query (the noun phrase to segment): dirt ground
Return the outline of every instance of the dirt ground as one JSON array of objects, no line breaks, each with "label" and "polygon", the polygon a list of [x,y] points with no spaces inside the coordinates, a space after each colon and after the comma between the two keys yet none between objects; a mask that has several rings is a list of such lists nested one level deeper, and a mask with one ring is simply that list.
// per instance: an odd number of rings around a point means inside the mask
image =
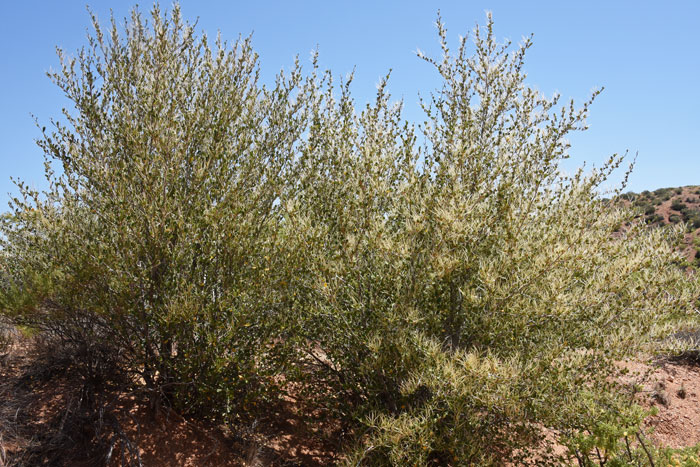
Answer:
[{"label": "dirt ground", "polygon": [[639,381],[642,385],[643,389],[640,395],[640,400],[644,405],[656,407],[658,411],[657,415],[647,418],[646,424],[652,440],[659,445],[668,447],[677,448],[692,446],[700,443],[700,365],[696,362],[692,362],[687,361],[662,361],[651,363],[632,362],[625,365],[630,369],[641,375]]},{"label": "dirt ground", "polygon": [[[232,433],[224,427],[203,421],[182,417],[172,410],[162,409],[155,414],[132,394],[107,389],[102,396],[100,418],[90,417],[79,411],[81,394],[75,378],[71,374],[53,372],[50,366],[36,366],[36,357],[28,343],[16,344],[11,352],[0,359],[0,467],[23,465],[63,465],[78,466],[103,465],[106,457],[110,466],[129,465],[139,459],[146,466],[318,466],[335,464],[337,448],[331,442],[337,429],[317,414],[310,413],[289,398],[270,408],[266,418],[260,420],[246,433]],[[657,407],[658,413],[646,420],[648,435],[657,445],[678,448],[700,444],[700,364],[696,361],[640,361],[623,363],[630,372],[627,378],[640,386],[639,398],[642,404]]]},{"label": "dirt ground", "polygon": [[287,398],[268,410],[266,417],[255,422],[247,432],[232,433],[226,427],[205,421],[181,416],[171,409],[162,408],[155,413],[130,393],[106,387],[91,407],[98,406],[97,417],[79,409],[83,403],[79,380],[75,375],[59,371],[62,361],[46,362],[45,355],[37,355],[36,349],[25,340],[19,339],[10,352],[0,356],[0,467],[39,465],[87,467],[106,464],[110,466],[137,465],[139,460],[145,466],[183,466],[187,467],[214,466],[319,466],[335,464],[337,447],[328,441],[337,436],[337,428],[312,411]]}]

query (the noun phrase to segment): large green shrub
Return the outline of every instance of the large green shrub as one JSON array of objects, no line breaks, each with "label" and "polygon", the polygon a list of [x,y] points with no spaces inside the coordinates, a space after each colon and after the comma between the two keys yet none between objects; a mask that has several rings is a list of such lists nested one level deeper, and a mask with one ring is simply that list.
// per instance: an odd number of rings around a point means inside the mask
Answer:
[{"label": "large green shrub", "polygon": [[352,424],[356,437],[349,461],[372,464],[413,462],[490,463],[531,456],[547,428],[581,460],[595,450],[616,451],[625,433],[637,430],[643,414],[626,389],[615,382],[616,361],[646,348],[687,315],[696,287],[671,262],[677,258],[668,241],[680,232],[645,228],[631,212],[602,201],[598,189],[623,160],[615,155],[600,169],[565,176],[558,168],[568,151],[567,134],[583,129],[591,100],[578,109],[571,103],[558,108],[559,97],[547,98],[524,83],[523,63],[529,40],[513,50],[495,40],[491,21],[475,30],[473,43],[463,38],[455,53],[449,49],[443,24],[438,22],[443,54],[440,60],[423,57],[443,77],[443,86],[422,102],[427,121],[417,128],[404,120],[382,81],[375,102],[358,112],[350,90],[351,78],[336,86],[331,73],[303,73],[298,63],[270,87],[259,85],[256,57],[247,39],[231,45],[196,37],[175,8],[169,17],[154,8],[151,27],[135,11],[123,36],[115,25],[103,31],[97,22],[88,47],[73,60],[62,55],[63,67],[51,77],[76,106],[39,140],[49,162],[60,164],[60,174],[46,166],[51,188],[41,195],[20,185],[22,195],[2,224],[3,281],[0,304],[5,315],[116,355],[154,402],[165,400],[231,423],[248,418],[292,383],[297,395],[314,394],[321,409]]},{"label": "large green shrub", "polygon": [[301,101],[290,93],[300,84],[299,69],[279,78],[273,89],[259,86],[256,56],[247,39],[228,45],[218,40],[211,46],[207,37],[197,39],[191,27],[182,22],[177,7],[169,18],[154,10],[150,27],[135,10],[122,38],[115,23],[106,32],[96,23],[89,45],[74,58],[60,53],[62,68],[50,76],[74,104],[39,143],[50,161],[59,163],[61,174],[46,169],[52,188],[42,196],[22,187],[23,199],[14,200],[14,213],[3,225],[12,283],[2,296],[3,306],[17,317],[86,342],[107,342],[115,347],[155,400],[177,392],[177,401],[192,408],[204,405],[236,414],[233,405],[248,407],[269,384],[267,351],[272,351],[270,335],[282,335],[284,324],[275,322],[285,305],[282,259],[274,254],[280,235],[280,206],[276,204],[289,178],[284,175],[296,156],[302,130]]}]

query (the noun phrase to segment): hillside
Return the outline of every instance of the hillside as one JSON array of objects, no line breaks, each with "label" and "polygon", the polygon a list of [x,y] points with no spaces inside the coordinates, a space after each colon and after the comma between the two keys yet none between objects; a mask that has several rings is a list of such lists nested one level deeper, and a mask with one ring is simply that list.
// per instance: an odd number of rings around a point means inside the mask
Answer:
[{"label": "hillside", "polygon": [[700,265],[700,186],[693,185],[689,186],[670,188],[662,188],[652,191],[646,190],[640,193],[628,192],[621,195],[621,199],[639,210],[639,215],[643,217],[646,223],[652,226],[675,224],[682,222],[686,224],[686,233],[683,243],[680,247],[690,264]]}]

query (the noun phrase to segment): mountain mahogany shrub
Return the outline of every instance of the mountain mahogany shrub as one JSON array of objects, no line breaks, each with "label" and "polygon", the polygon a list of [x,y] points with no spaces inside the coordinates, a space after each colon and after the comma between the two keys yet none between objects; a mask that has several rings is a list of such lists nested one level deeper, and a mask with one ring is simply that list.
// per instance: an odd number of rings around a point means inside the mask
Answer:
[{"label": "mountain mahogany shrub", "polygon": [[[317,345],[306,348],[344,401],[351,401],[354,416],[365,416],[369,434],[350,460],[373,464],[451,460],[464,463],[497,461],[495,456],[530,455],[523,446],[533,445],[541,434],[535,427],[549,427],[569,447],[571,456],[587,457],[594,446],[606,455],[620,447],[623,430],[638,426],[643,414],[632,402],[630,392],[612,379],[618,372],[612,363],[644,348],[671,329],[675,320],[695,317],[688,312],[697,288],[670,261],[678,257],[669,243],[681,233],[668,230],[648,231],[630,212],[600,201],[597,190],[623,159],[615,156],[600,169],[565,177],[558,168],[568,151],[567,133],[584,129],[590,101],[577,110],[572,103],[558,110],[557,98],[547,99],[524,84],[523,61],[529,41],[513,52],[495,42],[490,19],[486,28],[475,30],[473,55],[467,55],[468,42],[463,39],[455,56],[450,52],[441,23],[443,60],[427,59],[443,77],[444,85],[423,104],[428,121],[421,129],[426,143],[416,149],[414,127],[401,125],[400,107],[391,107],[382,85],[376,103],[354,117],[345,91],[336,102],[328,98],[324,106],[338,109],[315,111],[323,124],[309,136],[309,148],[300,160],[301,180],[309,180],[287,206],[288,248],[306,251],[305,290],[311,290],[306,327]],[[467,367],[461,359],[476,362]]]},{"label": "mountain mahogany shrub", "polygon": [[38,143],[50,161],[61,165],[59,176],[46,167],[51,189],[42,196],[21,186],[23,197],[13,201],[14,213],[3,223],[3,248],[9,260],[11,282],[2,292],[3,309],[22,320],[67,328],[86,339],[113,343],[155,399],[166,394],[190,409],[215,407],[218,416],[240,413],[236,406],[252,408],[260,393],[270,388],[268,351],[275,353],[269,336],[285,335],[284,322],[275,321],[285,306],[282,259],[274,253],[279,237],[280,207],[277,201],[284,188],[285,172],[296,157],[304,125],[299,67],[280,75],[272,88],[258,84],[257,58],[246,38],[230,46],[218,39],[212,47],[207,37],[196,38],[175,7],[170,17],[154,9],[150,26],[135,10],[122,37],[114,22],[104,31],[93,17],[95,32],[74,60],[59,51],[62,67],[50,76],[76,107],[73,112],[67,110]]},{"label": "mountain mahogany shrub", "polygon": [[318,406],[362,429],[348,460],[369,464],[395,464],[406,461],[469,464],[528,458],[546,426],[569,450],[570,458],[618,449],[623,432],[636,430],[643,415],[627,390],[615,382],[615,361],[649,346],[689,315],[696,285],[671,264],[677,258],[668,241],[680,232],[646,228],[638,222],[619,232],[635,215],[600,199],[597,190],[623,159],[614,155],[601,169],[564,176],[558,166],[568,153],[567,134],[584,128],[589,105],[558,107],[558,97],[546,98],[525,84],[522,68],[529,40],[513,51],[495,41],[491,21],[474,31],[474,53],[465,38],[453,54],[440,21],[441,60],[424,57],[443,77],[443,86],[422,103],[427,120],[417,128],[404,120],[400,104],[392,104],[385,79],[380,84],[375,102],[358,112],[350,90],[352,77],[337,86],[331,73],[319,73],[316,58],[308,75],[297,64],[268,87],[259,84],[257,59],[247,39],[229,45],[196,37],[175,7],[170,17],[155,9],[149,26],[135,10],[122,38],[115,24],[103,31],[94,19],[95,32],[75,60],[61,54],[63,67],[51,77],[76,106],[39,141],[49,161],[62,165],[60,176],[46,166],[51,188],[42,195],[20,185],[22,196],[2,223],[3,284],[0,298],[4,314],[93,346],[106,343],[156,403],[164,397],[183,408],[230,422],[254,417],[263,403],[293,381],[298,395],[318,395]]}]

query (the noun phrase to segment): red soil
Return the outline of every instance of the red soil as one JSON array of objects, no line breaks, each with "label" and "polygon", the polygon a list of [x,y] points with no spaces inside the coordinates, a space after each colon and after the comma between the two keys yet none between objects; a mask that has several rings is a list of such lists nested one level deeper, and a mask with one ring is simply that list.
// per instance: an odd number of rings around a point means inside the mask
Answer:
[{"label": "red soil", "polygon": [[[171,410],[163,409],[155,415],[132,395],[125,393],[112,393],[108,396],[117,402],[109,405],[109,413],[117,420],[124,435],[137,448],[144,466],[204,466],[331,465],[340,460],[336,456],[337,447],[330,440],[339,438],[339,427],[329,423],[323,416],[289,398],[282,401],[246,433],[234,435],[226,428],[205,421],[185,418]],[[56,428],[66,418],[67,408],[78,403],[78,390],[75,380],[60,374],[31,376],[32,358],[28,345],[14,347],[11,354],[0,360],[0,467],[4,466],[3,460],[39,444],[43,435]],[[678,448],[700,444],[700,366],[695,363],[678,362],[643,363],[636,361],[624,364],[630,371],[629,381],[641,385],[640,403],[658,408],[658,414],[647,419],[646,423],[650,438],[658,445]],[[77,443],[60,457],[63,461],[50,465],[95,466],[96,459],[80,449],[84,447]],[[109,466],[121,466],[121,451],[124,441],[115,441]],[[18,412],[10,417],[8,407]]]}]

